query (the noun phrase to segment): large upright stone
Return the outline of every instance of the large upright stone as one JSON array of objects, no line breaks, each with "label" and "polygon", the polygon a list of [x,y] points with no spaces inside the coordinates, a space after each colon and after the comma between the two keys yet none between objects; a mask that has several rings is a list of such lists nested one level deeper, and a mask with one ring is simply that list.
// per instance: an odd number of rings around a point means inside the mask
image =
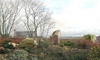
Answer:
[{"label": "large upright stone", "polygon": [[57,31],[54,31],[50,37],[50,40],[52,44],[56,45],[60,43],[60,40],[61,34],[60,30],[55,30]]}]

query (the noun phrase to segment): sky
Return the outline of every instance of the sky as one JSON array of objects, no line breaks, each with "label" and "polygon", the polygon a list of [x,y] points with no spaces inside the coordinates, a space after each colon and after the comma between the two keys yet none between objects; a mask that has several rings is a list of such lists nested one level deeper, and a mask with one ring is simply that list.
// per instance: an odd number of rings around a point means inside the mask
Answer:
[{"label": "sky", "polygon": [[100,0],[44,0],[46,7],[48,8],[53,12],[52,17],[56,22],[56,26],[55,26],[54,30],[58,30],[58,28],[61,32],[63,37],[64,36],[81,36],[87,34],[94,34],[98,36],[99,34],[100,36]]}]

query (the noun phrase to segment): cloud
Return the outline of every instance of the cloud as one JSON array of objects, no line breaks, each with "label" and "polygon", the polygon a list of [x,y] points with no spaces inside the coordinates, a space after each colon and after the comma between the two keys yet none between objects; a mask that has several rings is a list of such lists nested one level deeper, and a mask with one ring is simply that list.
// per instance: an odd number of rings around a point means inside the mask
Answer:
[{"label": "cloud", "polygon": [[[93,33],[99,35],[100,35],[99,33],[100,29],[100,0],[52,0],[52,3],[51,1],[50,5],[48,4],[50,8],[53,9],[54,9],[54,14],[52,16],[57,22],[56,28],[54,29],[60,29],[64,34],[65,32],[69,34],[69,33],[72,34],[77,34],[81,33],[79,34],[89,33]],[[58,5],[59,4],[61,5]],[[60,9],[57,9],[58,8]],[[76,33],[73,33],[74,32]]]},{"label": "cloud", "polygon": [[62,12],[63,8],[69,4],[71,0],[44,0],[46,7],[53,11],[53,12],[57,14],[58,13]]}]

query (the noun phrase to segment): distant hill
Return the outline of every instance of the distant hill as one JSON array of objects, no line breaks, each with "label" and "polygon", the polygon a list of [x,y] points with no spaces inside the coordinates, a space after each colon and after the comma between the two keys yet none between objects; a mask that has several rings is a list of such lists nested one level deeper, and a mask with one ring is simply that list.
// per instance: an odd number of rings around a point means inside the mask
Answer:
[{"label": "distant hill", "polygon": [[82,37],[78,37],[68,36],[64,36],[60,38],[63,39],[80,39]]}]

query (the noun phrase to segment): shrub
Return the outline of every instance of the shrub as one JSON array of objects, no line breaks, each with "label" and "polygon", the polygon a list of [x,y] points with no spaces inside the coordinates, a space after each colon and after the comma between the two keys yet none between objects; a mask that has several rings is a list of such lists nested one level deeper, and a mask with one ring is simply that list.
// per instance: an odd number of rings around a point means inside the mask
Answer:
[{"label": "shrub", "polygon": [[28,59],[31,60],[39,60],[36,58],[38,57],[32,54],[29,54]]},{"label": "shrub", "polygon": [[85,49],[89,48],[88,49],[92,47],[92,46],[96,44],[96,36],[92,34],[86,34],[88,35],[84,35],[82,38],[82,40],[79,44],[80,47]]},{"label": "shrub", "polygon": [[77,44],[70,41],[66,41],[68,42],[62,42],[58,45],[62,46],[66,46],[75,47],[79,46]]},{"label": "shrub", "polygon": [[6,60],[1,54],[0,56],[0,60]]},{"label": "shrub", "polygon": [[27,59],[28,55],[28,52],[24,50],[16,50],[11,54],[9,54],[9,60],[29,60]]},{"label": "shrub", "polygon": [[14,46],[12,44],[8,44],[12,41],[8,40],[4,40],[4,43],[3,41],[2,46],[5,48],[14,49]]},{"label": "shrub", "polygon": [[78,49],[72,49],[68,51],[67,52],[66,54],[67,60],[87,60],[87,56],[86,55],[88,51],[89,50],[85,50],[81,49],[82,50]]},{"label": "shrub", "polygon": [[91,49],[88,54],[88,58],[87,56],[88,60],[100,60],[100,47],[95,47],[91,48]]},{"label": "shrub", "polygon": [[60,42],[59,45],[60,47],[64,47],[64,43],[62,42]]},{"label": "shrub", "polygon": [[46,51],[50,44],[50,42],[46,40],[41,40],[43,41],[39,41],[39,43],[37,47],[37,50],[33,50],[38,53],[42,53],[46,52]]},{"label": "shrub", "polygon": [[38,54],[38,59],[41,60],[66,60],[66,58],[64,54],[65,54],[65,50],[64,52],[63,49],[62,49],[57,46],[53,47],[49,47],[46,52],[41,52],[43,53]]},{"label": "shrub", "polygon": [[0,51],[5,50],[5,48],[4,47],[0,47]]},{"label": "shrub", "polygon": [[63,44],[66,46],[70,46],[75,47],[76,45],[76,44],[70,41],[68,41]]},{"label": "shrub", "polygon": [[49,41],[45,41],[47,40],[43,41],[45,40],[41,41],[40,40],[38,47],[41,48],[46,48],[50,45]]},{"label": "shrub", "polygon": [[37,46],[37,41],[31,38],[24,38],[26,39],[22,40],[18,46],[18,47],[22,48],[28,52],[31,53],[33,53],[33,49]]},{"label": "shrub", "polygon": [[19,47],[21,47],[24,48],[22,47],[27,48],[25,47],[33,48],[35,45],[35,43],[33,39],[31,38],[27,38],[23,40],[22,40],[19,45]]},{"label": "shrub", "polygon": [[91,47],[93,47],[96,46],[94,47],[100,46],[100,43],[98,42],[93,42],[88,40],[84,40],[78,43],[78,45],[79,48],[87,49],[91,49]]},{"label": "shrub", "polygon": [[81,38],[84,40],[88,40],[94,42],[96,42],[96,36],[92,34],[88,34],[86,35],[85,35]]},{"label": "shrub", "polygon": [[3,54],[9,53],[9,51],[3,47],[0,47],[0,53]]},{"label": "shrub", "polygon": [[84,40],[78,44],[79,48],[86,49],[90,49],[92,47],[93,43],[93,42],[88,40]]}]

